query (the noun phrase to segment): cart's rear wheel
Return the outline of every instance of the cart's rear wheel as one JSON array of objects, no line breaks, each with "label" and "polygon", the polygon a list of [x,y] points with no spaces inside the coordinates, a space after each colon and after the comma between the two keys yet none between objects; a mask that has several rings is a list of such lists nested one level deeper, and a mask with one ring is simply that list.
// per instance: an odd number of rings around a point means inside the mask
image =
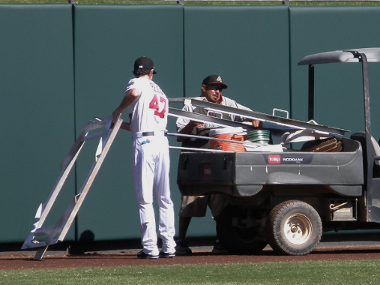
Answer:
[{"label": "cart's rear wheel", "polygon": [[227,206],[223,211],[217,222],[217,233],[221,243],[225,249],[232,253],[241,254],[259,254],[267,244],[264,237],[264,229],[261,225],[261,216],[249,209],[243,209],[233,206]]},{"label": "cart's rear wheel", "polygon": [[293,201],[286,201],[273,208],[268,217],[266,225],[266,233],[267,239],[272,248],[279,253],[293,255],[304,255],[313,251],[320,241],[322,234],[322,223],[319,215],[313,207],[306,203],[301,201],[291,200]]}]

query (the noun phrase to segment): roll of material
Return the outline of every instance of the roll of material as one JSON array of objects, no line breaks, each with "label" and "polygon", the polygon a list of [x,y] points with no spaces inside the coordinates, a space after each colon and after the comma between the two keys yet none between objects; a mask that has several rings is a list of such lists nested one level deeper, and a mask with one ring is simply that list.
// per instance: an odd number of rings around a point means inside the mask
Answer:
[{"label": "roll of material", "polygon": [[264,144],[268,144],[270,140],[270,131],[266,130],[253,130],[255,131],[251,131],[247,134],[250,141],[257,143]]}]

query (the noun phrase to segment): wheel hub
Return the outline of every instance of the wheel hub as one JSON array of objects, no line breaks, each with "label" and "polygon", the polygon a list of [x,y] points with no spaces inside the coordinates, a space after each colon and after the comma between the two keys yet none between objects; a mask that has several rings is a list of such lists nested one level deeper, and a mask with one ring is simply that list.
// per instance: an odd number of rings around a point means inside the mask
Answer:
[{"label": "wheel hub", "polygon": [[312,224],[308,217],[304,215],[300,214],[294,214],[289,217],[285,222],[284,227],[284,232],[285,236],[291,243],[296,244],[302,244],[306,242],[310,237],[312,233]]}]

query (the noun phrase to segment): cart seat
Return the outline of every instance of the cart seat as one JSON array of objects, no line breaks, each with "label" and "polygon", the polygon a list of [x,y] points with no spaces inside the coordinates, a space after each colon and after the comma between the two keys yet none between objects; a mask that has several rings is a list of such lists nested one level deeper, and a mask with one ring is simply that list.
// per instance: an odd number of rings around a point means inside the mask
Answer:
[{"label": "cart seat", "polygon": [[[378,143],[374,138],[375,137],[371,136],[371,142],[374,153],[374,164],[378,166],[380,166],[380,147]],[[366,154],[366,145],[365,141],[366,141],[364,132],[359,132],[352,135],[351,134],[351,139],[353,139],[358,141],[361,143],[362,147]]]}]

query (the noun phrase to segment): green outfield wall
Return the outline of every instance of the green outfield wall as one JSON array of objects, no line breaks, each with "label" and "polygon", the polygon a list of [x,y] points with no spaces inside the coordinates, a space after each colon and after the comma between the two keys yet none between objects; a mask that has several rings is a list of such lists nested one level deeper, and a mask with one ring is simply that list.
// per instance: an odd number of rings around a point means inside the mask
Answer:
[{"label": "green outfield wall", "polygon": [[[271,114],[273,108],[288,110],[293,119],[307,120],[307,67],[298,67],[297,63],[304,55],[332,50],[367,47],[380,47],[380,7],[354,7],[222,6],[142,5],[108,6],[63,4],[59,5],[0,5],[0,60],[1,124],[0,217],[1,225],[0,244],[23,242],[31,228],[38,205],[45,202],[60,173],[59,166],[85,124],[96,116],[103,118],[109,116],[121,101],[128,81],[132,76],[133,60],[144,55],[154,59],[157,74],[154,78],[169,98],[199,96],[202,79],[210,74],[220,74],[229,87],[223,94],[256,111]],[[138,239],[140,235],[138,215],[133,186],[131,155],[131,134],[125,131],[120,131],[67,237],[67,241],[98,241]],[[316,88],[316,122],[355,131],[363,130],[363,109],[359,66],[337,66],[331,67],[321,66],[316,69],[317,83],[323,83]],[[80,188],[93,162],[97,142],[87,142],[49,220],[54,223]],[[374,137],[379,138],[380,132],[376,127],[379,117],[376,107],[380,105],[379,82],[376,78],[380,73],[379,67],[370,65]],[[193,219],[189,229],[189,237],[215,236],[215,225],[209,212],[206,217]],[[176,184],[178,150],[171,150],[171,188],[176,214],[180,206],[180,194]],[[175,118],[169,118],[168,132],[175,132]],[[171,145],[179,146],[174,138],[170,138]]]},{"label": "green outfield wall", "polygon": [[[74,83],[72,9],[70,5],[0,5],[0,50],[1,134],[0,195],[0,222],[1,226],[0,243],[22,241],[30,230],[38,205],[46,200],[60,172],[59,165],[71,146],[75,138],[75,110]],[[68,190],[62,196],[62,202],[73,197],[75,190],[75,178],[70,176],[67,182]],[[66,237],[74,240],[74,229]],[[60,216],[52,214],[52,222]],[[58,207],[55,212],[58,213],[64,208]]]}]

